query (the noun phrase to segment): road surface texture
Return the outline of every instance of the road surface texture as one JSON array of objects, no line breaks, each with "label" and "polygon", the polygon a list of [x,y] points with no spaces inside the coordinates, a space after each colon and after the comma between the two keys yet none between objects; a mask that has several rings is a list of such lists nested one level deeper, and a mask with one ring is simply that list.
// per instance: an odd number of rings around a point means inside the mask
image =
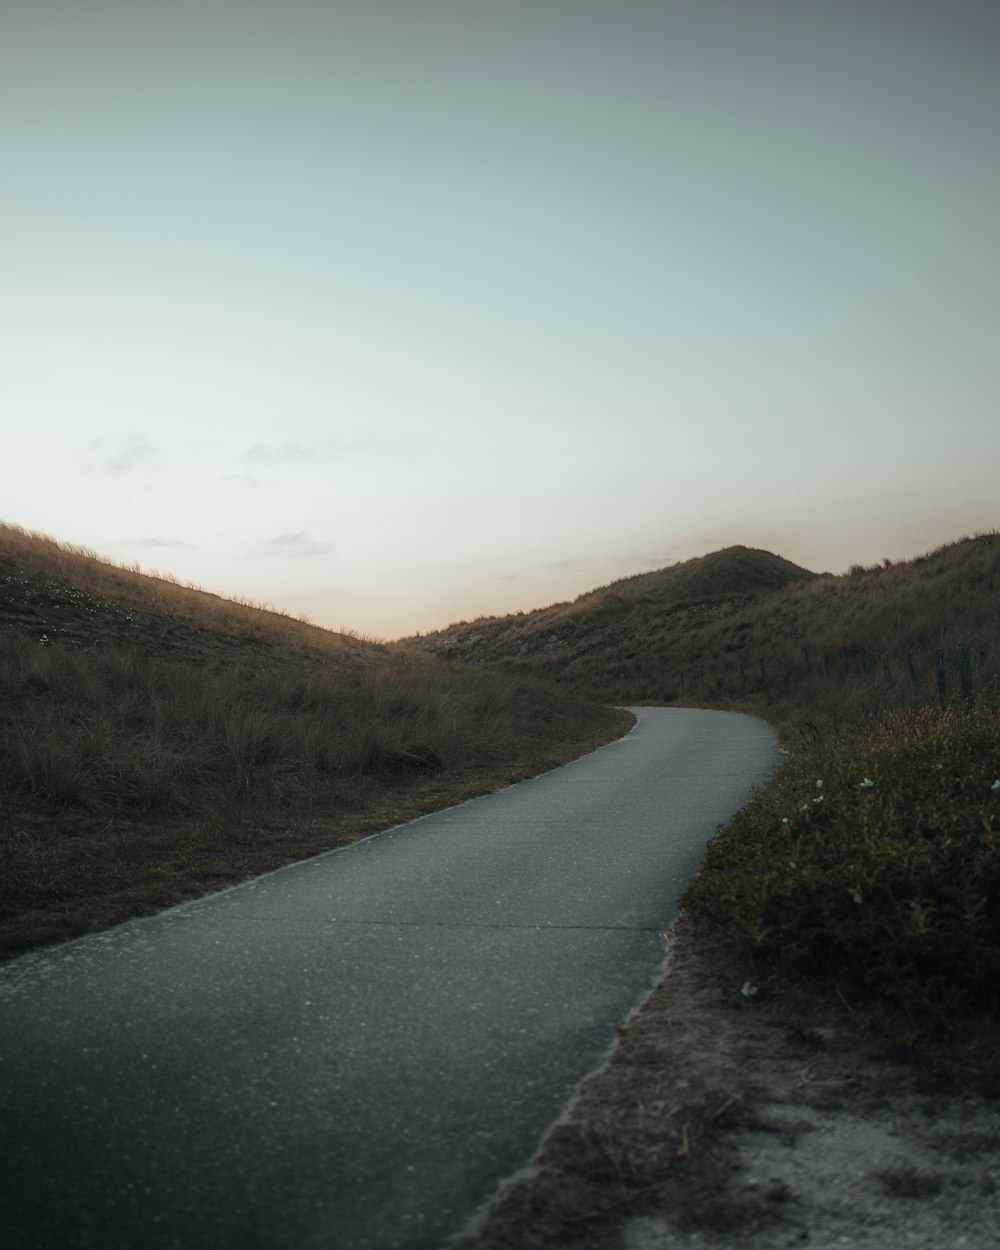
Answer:
[{"label": "road surface texture", "polygon": [[440,1250],[506,1178],[523,1166],[584,1077],[602,1062],[620,1026],[663,971],[662,930],[674,917],[678,895],[696,874],[706,841],[772,771],[779,755],[769,727],[749,717],[701,710],[637,709],[638,723],[628,736],[568,766],[203,899],[17,960],[0,971],[0,1235],[6,1250],[208,1250]]}]

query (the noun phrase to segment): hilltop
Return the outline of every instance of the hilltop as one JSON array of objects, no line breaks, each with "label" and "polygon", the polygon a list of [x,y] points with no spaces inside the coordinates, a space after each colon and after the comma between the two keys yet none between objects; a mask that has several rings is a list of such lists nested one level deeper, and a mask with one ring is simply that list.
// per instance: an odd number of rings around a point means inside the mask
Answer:
[{"label": "hilltop", "polygon": [[405,640],[429,652],[481,662],[523,666],[541,660],[540,666],[557,673],[569,667],[575,677],[592,674],[600,656],[613,652],[619,659],[629,660],[651,628],[672,630],[688,622],[723,612],[727,607],[753,601],[763,592],[814,579],[817,575],[769,552],[737,546],[648,573],[626,577],[578,596],[576,600],[506,617],[485,617]]},{"label": "hilltop", "polygon": [[1000,543],[994,533],[958,540],[912,560],[853,567],[846,575],[816,574],[767,551],[732,547],[654,572],[624,578],[565,603],[523,614],[461,622],[406,643],[445,658],[489,665],[507,673],[544,675],[593,697],[626,704],[690,702],[758,711],[786,725],[826,710],[843,716],[850,706],[894,705],[936,689],[935,651],[942,649],[949,693],[960,686],[957,645],[966,643],[979,682],[994,681],[1000,576]]},{"label": "hilltop", "polygon": [[627,730],[632,718],[531,678],[516,682],[347,634],[334,633],[249,603],[228,600],[11,526],[0,525],[0,947],[8,952],[100,927],[220,887],[566,762]]}]

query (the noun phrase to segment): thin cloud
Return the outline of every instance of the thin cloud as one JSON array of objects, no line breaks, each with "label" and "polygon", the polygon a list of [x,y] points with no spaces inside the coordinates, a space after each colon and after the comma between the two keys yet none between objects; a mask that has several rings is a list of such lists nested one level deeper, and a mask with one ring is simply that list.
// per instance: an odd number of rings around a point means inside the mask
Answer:
[{"label": "thin cloud", "polygon": [[153,467],[156,459],[156,450],[151,443],[137,439],[103,437],[91,441],[87,446],[87,459],[89,468],[115,475],[122,475],[138,469]]},{"label": "thin cloud", "polygon": [[396,458],[405,454],[405,449],[372,437],[351,440],[322,439],[310,443],[254,444],[241,456],[241,462],[249,465],[298,464],[310,465],[363,457],[386,458]]},{"label": "thin cloud", "polygon": [[309,559],[332,554],[336,549],[334,545],[317,541],[302,531],[294,533],[282,534],[258,543],[251,552],[249,558],[256,559],[272,558],[293,559]]},{"label": "thin cloud", "polygon": [[147,538],[122,541],[107,545],[112,547],[145,550],[177,549],[182,550],[197,550],[196,545],[178,540],[163,539],[156,537],[147,537]]}]

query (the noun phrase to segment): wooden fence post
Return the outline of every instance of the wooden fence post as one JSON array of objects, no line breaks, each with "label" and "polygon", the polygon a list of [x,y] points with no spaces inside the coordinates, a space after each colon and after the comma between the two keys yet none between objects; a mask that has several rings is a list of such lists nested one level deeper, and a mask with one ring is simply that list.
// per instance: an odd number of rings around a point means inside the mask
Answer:
[{"label": "wooden fence post", "polygon": [[971,710],[974,703],[974,695],[970,648],[964,643],[959,643],[957,647],[961,682],[964,700],[967,710]]},{"label": "wooden fence post", "polygon": [[939,648],[934,650],[936,675],[940,704],[942,709],[945,709],[947,705],[947,684],[944,657],[944,651]]}]

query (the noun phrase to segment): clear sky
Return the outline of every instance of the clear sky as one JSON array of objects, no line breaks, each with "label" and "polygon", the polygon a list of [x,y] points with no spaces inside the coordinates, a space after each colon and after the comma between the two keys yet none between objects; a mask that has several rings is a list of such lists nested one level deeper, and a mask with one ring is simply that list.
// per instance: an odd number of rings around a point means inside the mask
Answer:
[{"label": "clear sky", "polygon": [[1000,522],[1000,11],[994,0],[269,0],[2,0],[0,25],[0,517],[144,567],[386,638],[479,615],[542,606],[614,579],[735,543],[764,547],[818,571],[911,554]]}]

